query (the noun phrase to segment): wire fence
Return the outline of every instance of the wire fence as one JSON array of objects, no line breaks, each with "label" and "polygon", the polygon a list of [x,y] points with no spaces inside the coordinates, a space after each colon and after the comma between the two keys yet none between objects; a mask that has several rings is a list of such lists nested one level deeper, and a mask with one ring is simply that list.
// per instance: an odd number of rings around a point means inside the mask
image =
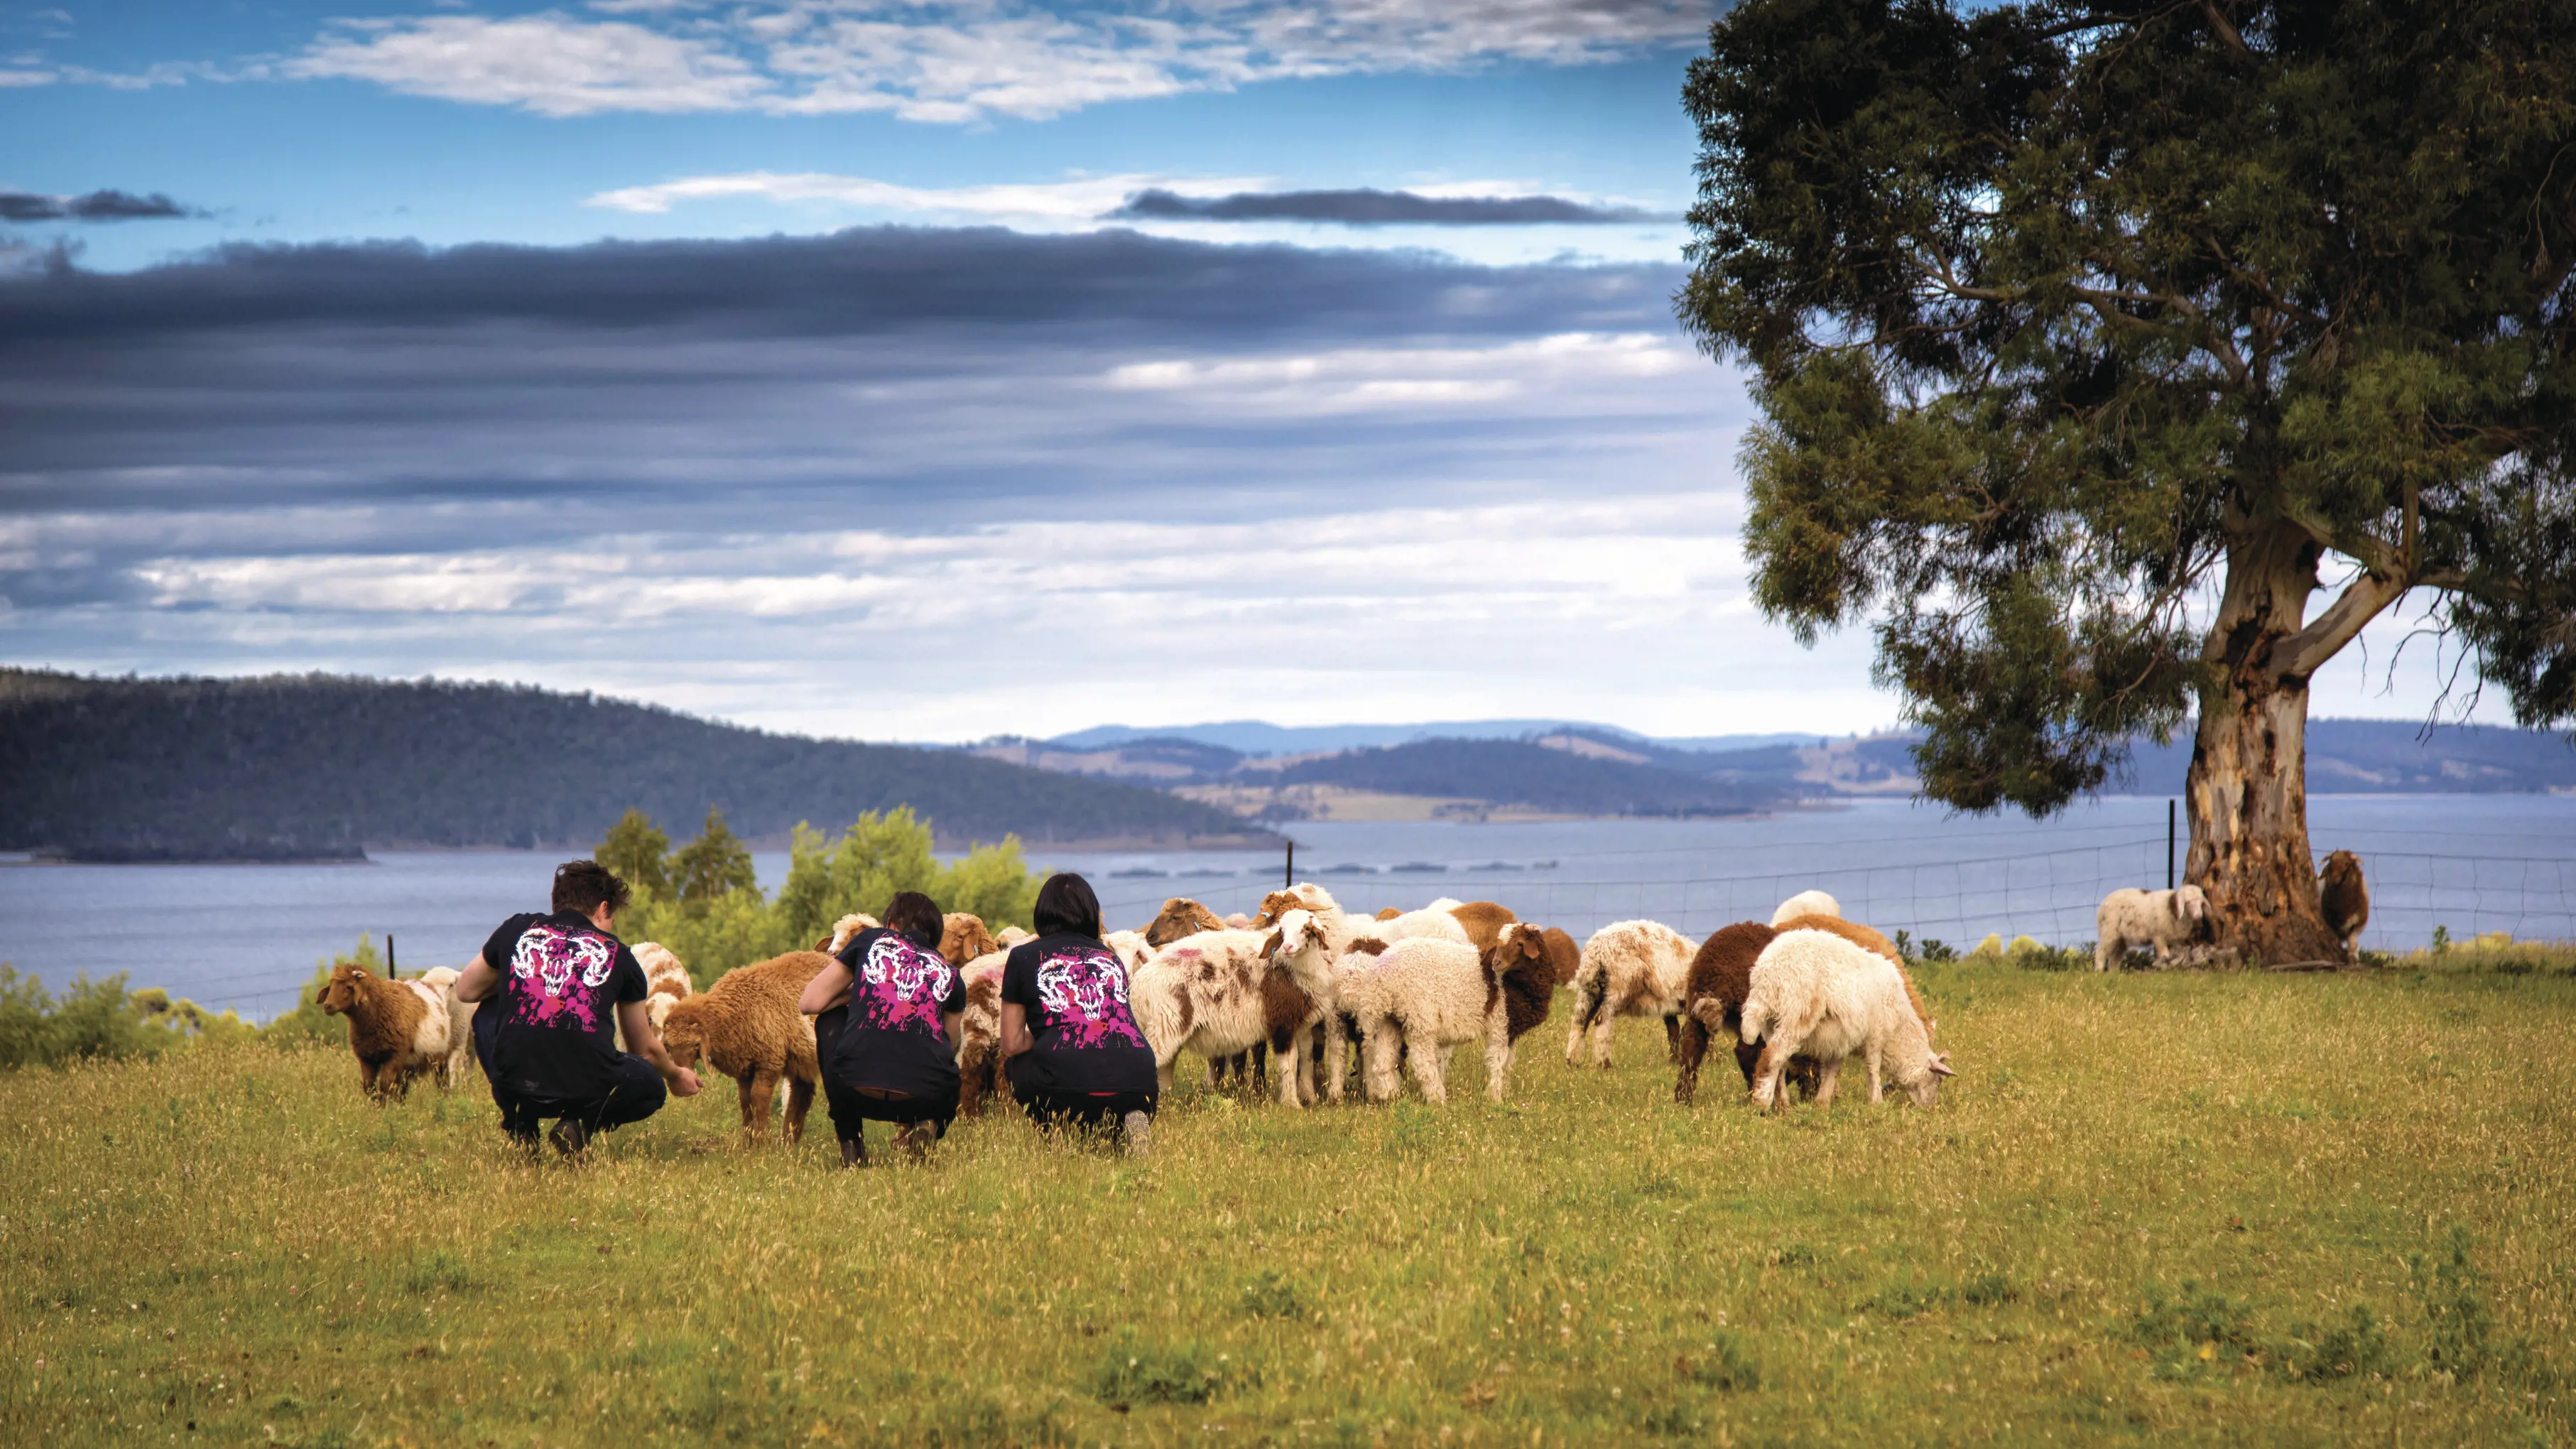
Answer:
[{"label": "wire fence", "polygon": [[[1520,916],[1582,937],[1618,919],[1650,918],[1696,938],[1739,920],[1766,920],[1786,896],[1816,888],[1834,895],[1848,918],[1966,950],[1989,934],[2073,947],[2093,940],[2098,902],[2120,886],[2162,887],[2168,872],[2168,838],[2132,822],[1854,838],[1806,829],[1715,845],[1618,848],[1508,861],[1353,860],[1365,851],[1299,848],[1295,877],[1319,882],[1350,910],[1415,909],[1439,897],[1497,900]],[[2402,848],[2364,852],[2373,908],[2363,945],[2399,953],[2428,945],[2438,926],[2458,940],[2500,931],[2520,940],[2576,940],[2576,840],[2536,834],[2410,831]],[[175,915],[192,934],[165,942],[142,935],[101,939],[100,931],[147,931],[157,919],[67,912],[53,945],[106,958],[138,985],[160,985],[209,1007],[265,1015],[292,1006],[293,993],[312,978],[316,953],[276,947],[279,905],[256,897],[280,872],[228,874],[218,886],[229,899]],[[1058,862],[1090,876],[1112,927],[1144,925],[1174,895],[1196,899],[1221,914],[1252,914],[1288,874],[1285,860],[1204,855]],[[510,902],[469,881],[398,922],[407,966],[460,965]],[[59,987],[78,969],[47,968],[49,952],[13,953],[22,942],[0,940],[0,957],[16,954]],[[365,879],[344,874],[303,890],[338,893]]]}]

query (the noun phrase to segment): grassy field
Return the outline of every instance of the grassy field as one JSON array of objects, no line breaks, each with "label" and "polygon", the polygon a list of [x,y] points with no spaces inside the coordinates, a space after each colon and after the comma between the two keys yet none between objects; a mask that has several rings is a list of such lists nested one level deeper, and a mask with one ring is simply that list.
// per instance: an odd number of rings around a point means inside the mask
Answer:
[{"label": "grassy field", "polygon": [[1526,1041],[1509,1105],[1484,1104],[1472,1052],[1458,1057],[1458,1105],[1290,1111],[1185,1091],[1166,1108],[1150,1163],[1042,1140],[1015,1117],[964,1125],[928,1167],[827,1172],[828,1130],[799,1150],[734,1146],[732,1091],[720,1088],[613,1137],[588,1167],[529,1166],[507,1154],[479,1085],[381,1110],[361,1101],[344,1054],[243,1048],[0,1079],[1,1444],[266,1443],[314,1445],[1215,1443],[1422,1444],[2563,1444],[2576,1229],[2576,981],[2556,968],[2294,976],[2053,973],[1971,961],[1921,973],[1962,1075],[1931,1111],[1859,1101],[1757,1119],[1715,1074],[1695,1109],[1674,1106],[1658,1026],[1628,1023],[1610,1073],[1563,1065],[1563,1016]]}]

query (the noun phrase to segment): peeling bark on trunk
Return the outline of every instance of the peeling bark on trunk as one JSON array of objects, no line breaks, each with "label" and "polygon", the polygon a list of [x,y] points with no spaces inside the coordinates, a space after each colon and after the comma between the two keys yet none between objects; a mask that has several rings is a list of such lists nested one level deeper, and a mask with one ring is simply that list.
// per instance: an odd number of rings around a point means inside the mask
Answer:
[{"label": "peeling bark on trunk", "polygon": [[2342,960],[2341,944],[2323,921],[2305,814],[2304,738],[2309,678],[2278,668],[2276,645],[2300,632],[2307,602],[2316,587],[2317,546],[2303,532],[2285,525],[2252,531],[2231,548],[2225,593],[2203,660],[2209,672],[2200,689],[2197,735],[2185,791],[2192,839],[2184,878],[2209,894],[2214,942],[2248,964],[2274,966]]}]

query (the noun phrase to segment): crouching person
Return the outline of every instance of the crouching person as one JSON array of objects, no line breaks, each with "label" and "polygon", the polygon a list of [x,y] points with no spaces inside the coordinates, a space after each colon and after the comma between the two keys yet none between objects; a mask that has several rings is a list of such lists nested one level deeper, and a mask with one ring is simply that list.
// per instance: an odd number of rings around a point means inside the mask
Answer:
[{"label": "crouching person", "polygon": [[822,1085],[846,1167],[867,1165],[863,1123],[873,1119],[894,1125],[896,1147],[918,1161],[948,1129],[958,1112],[961,1083],[956,1046],[966,995],[961,974],[936,950],[944,928],[940,908],[926,895],[907,891],[895,895],[881,926],[858,933],[805,987],[799,1009],[815,1017]]},{"label": "crouching person", "polygon": [[1036,938],[1015,948],[1006,960],[1001,991],[1001,1035],[1007,1075],[1019,1100],[1042,1127],[1074,1126],[1095,1131],[1117,1126],[1131,1155],[1146,1151],[1158,1084],[1155,1057],[1130,1010],[1127,969],[1101,939],[1100,910],[1094,893],[1080,875],[1058,874],[1045,881],[1034,903]]},{"label": "crouching person", "polygon": [[[629,899],[626,883],[592,860],[577,860],[559,867],[553,881],[551,914],[514,914],[495,931],[455,985],[459,1000],[481,1004],[475,1015],[477,1051],[509,1137],[533,1151],[541,1121],[556,1121],[549,1139],[564,1157],[578,1156],[596,1133],[651,1116],[670,1093],[690,1097],[701,1089],[696,1074],[671,1060],[645,1011],[645,974],[631,951],[611,932],[613,916]],[[633,1053],[616,1050],[616,1032],[621,1026]]]}]

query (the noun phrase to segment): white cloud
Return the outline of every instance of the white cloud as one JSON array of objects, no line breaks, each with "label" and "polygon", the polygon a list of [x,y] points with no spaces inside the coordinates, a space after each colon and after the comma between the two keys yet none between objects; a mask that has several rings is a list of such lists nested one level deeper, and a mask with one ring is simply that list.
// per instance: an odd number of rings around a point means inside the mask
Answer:
[{"label": "white cloud", "polygon": [[1544,397],[1550,411],[1564,406],[1572,392],[1592,393],[1601,406],[1616,406],[1616,380],[1667,376],[1705,365],[1670,336],[1639,334],[1563,334],[1480,348],[1362,348],[1301,355],[1219,360],[1174,359],[1121,364],[1103,375],[1112,390],[1170,394],[1215,411],[1302,414],[1503,403],[1515,399]]},{"label": "white cloud", "polygon": [[1254,178],[1180,180],[1147,174],[1114,175],[1048,183],[919,188],[841,174],[754,172],[693,177],[602,192],[588,198],[584,204],[638,213],[666,213],[675,203],[724,198],[755,198],[782,203],[826,203],[848,207],[938,215],[1089,224],[1139,190],[1160,186],[1187,195],[1219,195],[1261,184]]},{"label": "white cloud", "polygon": [[1024,0],[773,0],[712,11],[677,0],[593,0],[590,9],[619,18],[588,19],[555,12],[508,18],[459,15],[339,22],[278,74],[367,80],[410,93],[567,116],[615,110],[676,111],[759,109],[788,115],[881,110],[915,121],[957,124],[996,115],[1042,119],[1096,104],[1295,77],[1468,68],[1505,59],[1562,65],[1602,61],[1696,41],[1717,9],[1709,0],[1333,0],[1299,5],[1266,0],[1181,0],[1176,5],[1090,6],[1058,12]]}]

